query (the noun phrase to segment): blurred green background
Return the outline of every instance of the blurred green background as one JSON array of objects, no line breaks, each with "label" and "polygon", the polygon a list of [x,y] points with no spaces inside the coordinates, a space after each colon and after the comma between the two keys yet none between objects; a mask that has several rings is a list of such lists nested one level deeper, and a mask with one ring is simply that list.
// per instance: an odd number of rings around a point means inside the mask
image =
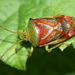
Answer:
[{"label": "blurred green background", "polygon": [[[18,54],[16,54],[12,51],[14,51],[15,47],[12,49],[2,58],[3,62],[0,60],[0,75],[31,75],[75,75],[75,50],[72,45],[71,45],[64,50],[63,52],[57,48],[53,49],[51,53],[49,53],[45,51],[44,47],[40,48],[35,48],[33,53],[31,57],[27,59],[27,51],[30,47],[31,45],[28,41],[28,43],[23,42],[21,43],[20,43],[18,48],[21,49],[18,52]],[[75,17],[75,0],[0,0],[0,24],[4,27],[5,27],[10,30],[15,31],[22,29],[20,30],[25,30],[28,23],[29,18],[31,17],[35,18],[37,17],[41,17],[45,16],[58,14],[62,15],[66,15],[70,16]],[[9,33],[1,29],[0,30],[0,56],[13,44],[15,43],[17,39],[16,40],[17,36],[16,35]],[[16,59],[19,59],[21,66],[23,66],[23,70],[25,65],[26,71],[23,71],[21,67],[18,64],[18,60]],[[10,61],[5,61],[9,58],[7,57],[10,57]],[[12,57],[12,54],[14,53],[14,57]],[[13,65],[13,63],[15,60],[15,65]],[[43,52],[39,51],[41,50],[44,50]],[[17,58],[16,56],[18,55],[19,57]],[[5,62],[6,62],[8,63],[3,63]],[[13,66],[8,66],[11,65]],[[12,68],[15,67],[17,68]],[[10,38],[11,36],[11,40]],[[6,37],[8,38],[5,38]],[[8,64],[10,65],[7,65]],[[18,68],[20,69],[17,69]]]}]

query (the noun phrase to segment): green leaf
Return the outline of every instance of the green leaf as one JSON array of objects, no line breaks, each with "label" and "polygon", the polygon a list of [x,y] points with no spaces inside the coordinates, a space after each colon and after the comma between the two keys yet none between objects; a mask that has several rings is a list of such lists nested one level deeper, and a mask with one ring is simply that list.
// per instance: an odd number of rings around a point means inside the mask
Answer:
[{"label": "green leaf", "polygon": [[[17,32],[19,30],[26,30],[26,29],[28,22],[29,18],[32,17],[34,18],[39,17],[43,17],[45,16],[58,14],[62,15],[66,15],[74,17],[75,8],[74,0],[56,0],[58,1],[52,0],[10,0],[12,1],[8,0],[7,1],[5,0],[1,0],[0,3],[0,24],[4,27],[12,31]],[[26,69],[26,65],[25,67],[27,59],[28,51],[30,48],[31,45],[28,41],[27,43],[23,42],[18,44],[17,44],[13,47],[6,53],[2,59],[2,61],[18,69],[24,70]],[[0,56],[9,48],[15,43],[16,43],[18,39],[18,35],[11,33],[0,28]],[[69,41],[65,43],[69,43],[69,44],[73,42],[73,45],[75,49],[75,45],[73,39],[74,41],[75,37],[74,37],[72,38],[70,39],[72,40],[67,40]],[[61,50],[66,48],[65,44],[64,46],[62,45],[63,47],[60,46]],[[17,54],[15,50],[16,47],[18,50]]]},{"label": "green leaf", "polygon": [[69,39],[65,42],[64,41],[65,44],[62,44],[59,48],[60,48],[62,52],[67,46],[67,45],[64,45],[67,44],[70,46],[72,46],[72,43],[75,50],[75,43],[74,39],[75,41],[75,36],[73,36],[73,37]]}]

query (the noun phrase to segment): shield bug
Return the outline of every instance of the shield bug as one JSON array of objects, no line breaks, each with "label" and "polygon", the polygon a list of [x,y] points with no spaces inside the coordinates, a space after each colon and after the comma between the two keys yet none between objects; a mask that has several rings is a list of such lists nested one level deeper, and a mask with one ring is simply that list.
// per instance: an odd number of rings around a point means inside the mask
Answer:
[{"label": "shield bug", "polygon": [[[75,34],[75,26],[74,22],[75,18],[68,16],[61,15],[59,16],[51,16],[40,18],[35,18],[37,19],[30,18],[29,21],[28,25],[26,30],[18,30],[16,33],[18,33],[21,40],[17,42],[18,43],[22,41],[28,41],[32,44],[31,48],[30,53],[32,53],[34,48],[35,47],[40,46],[38,47],[45,46],[46,51],[50,52],[51,50],[57,47],[63,43],[62,40],[63,41],[68,38]],[[56,44],[56,45],[49,49],[48,46],[49,45],[51,44]],[[13,33],[15,33],[15,32],[9,30],[1,26],[0,27],[2,28]],[[15,44],[10,47],[1,57],[2,58],[7,51],[13,46],[16,44],[15,42]],[[67,44],[64,43],[66,46]]]}]

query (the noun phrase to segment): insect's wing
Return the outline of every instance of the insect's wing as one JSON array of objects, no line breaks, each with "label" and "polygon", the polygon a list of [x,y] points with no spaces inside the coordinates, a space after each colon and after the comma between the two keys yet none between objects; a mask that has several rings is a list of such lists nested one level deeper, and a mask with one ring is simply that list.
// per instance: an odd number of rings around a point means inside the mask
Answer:
[{"label": "insect's wing", "polygon": [[[65,21],[64,21],[64,16],[50,16],[51,17],[39,18],[39,19],[34,19],[34,21],[36,23],[36,25],[43,26],[43,28],[45,30],[44,28],[46,28],[46,34],[44,34],[44,32],[43,32],[44,36],[40,37],[41,39],[39,45],[44,45],[44,44],[53,44],[53,43],[57,43],[67,38],[67,37],[69,37],[67,33],[65,33],[66,29],[65,25],[66,25]],[[42,34],[41,31],[40,34]],[[62,24],[64,24],[62,25]],[[60,23],[60,24],[59,24]],[[64,29],[63,28],[64,28]],[[65,31],[64,30],[65,30]],[[64,31],[64,32],[63,31]]]},{"label": "insect's wing", "polygon": [[34,19],[36,24],[41,23],[48,25],[52,27],[54,27],[58,25],[64,18],[64,16],[51,16],[42,18]]},{"label": "insect's wing", "polygon": [[50,34],[50,38],[47,39],[49,40],[45,43],[48,44],[55,44],[60,42],[68,38],[69,37],[68,34],[57,30],[55,30]]}]

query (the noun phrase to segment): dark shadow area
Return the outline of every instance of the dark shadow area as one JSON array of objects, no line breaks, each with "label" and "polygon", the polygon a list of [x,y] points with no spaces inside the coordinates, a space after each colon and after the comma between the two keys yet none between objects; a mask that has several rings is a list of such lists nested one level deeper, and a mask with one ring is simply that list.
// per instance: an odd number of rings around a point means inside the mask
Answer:
[{"label": "dark shadow area", "polygon": [[[0,75],[4,75],[4,74],[8,75],[12,74],[11,75],[15,74],[13,75],[65,75],[69,73],[75,72],[75,51],[72,47],[71,45],[70,47],[66,48],[62,53],[58,48],[54,49],[51,53],[49,53],[45,51],[42,53],[38,50],[42,48],[35,48],[33,53],[31,57],[30,58],[29,57],[26,65],[27,69],[28,70],[24,71],[18,70],[12,67],[5,64],[1,61],[0,62],[0,68],[1,66],[0,71]],[[23,45],[26,46],[26,45],[27,44]]]}]

